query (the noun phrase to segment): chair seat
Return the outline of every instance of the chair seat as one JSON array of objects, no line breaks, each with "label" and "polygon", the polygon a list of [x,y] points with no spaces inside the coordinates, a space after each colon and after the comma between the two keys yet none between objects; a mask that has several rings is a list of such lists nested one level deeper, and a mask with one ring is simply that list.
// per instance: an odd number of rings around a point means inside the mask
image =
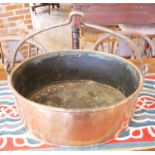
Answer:
[{"label": "chair seat", "polygon": [[119,24],[119,28],[123,31],[133,32],[138,33],[149,35],[155,35],[155,24],[144,24],[146,25],[142,24],[144,25],[132,24]]}]

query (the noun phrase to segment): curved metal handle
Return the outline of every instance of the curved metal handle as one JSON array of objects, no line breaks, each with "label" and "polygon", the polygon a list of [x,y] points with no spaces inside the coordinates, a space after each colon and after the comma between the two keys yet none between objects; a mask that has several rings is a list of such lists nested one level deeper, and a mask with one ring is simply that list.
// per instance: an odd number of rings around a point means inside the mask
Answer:
[{"label": "curved metal handle", "polygon": [[[137,33],[133,32],[135,33],[127,32],[120,31],[116,33],[121,33],[121,34],[129,36],[133,34],[137,36],[139,36],[145,40],[149,45],[151,48],[152,53],[154,53],[155,49],[155,48],[151,39],[147,36],[143,34]],[[106,34],[104,35],[98,39],[94,46],[94,50],[98,50],[98,46],[107,39],[113,36],[113,34]],[[147,68],[146,64],[141,64],[145,66],[141,67],[142,72],[144,73],[148,71],[148,66]],[[131,44],[132,52],[135,54],[138,50],[139,52],[139,48],[136,48],[132,47],[132,46]],[[140,56],[142,57],[142,51]]]},{"label": "curved metal handle", "polygon": [[83,18],[83,13],[78,11],[73,11],[75,12],[71,12],[69,15],[69,17],[67,21],[66,22],[55,25],[49,26],[42,29],[36,31],[29,35],[23,40],[21,41],[13,53],[13,55],[11,63],[7,63],[5,69],[6,67],[6,72],[9,73],[11,72],[15,64],[15,60],[18,52],[21,46],[28,40],[32,37],[33,37],[38,34],[48,30],[60,27],[65,26],[71,23],[72,22],[72,18],[75,16],[79,16]]},{"label": "curved metal handle", "polygon": [[112,30],[105,27],[102,27],[97,25],[91,24],[84,22],[84,14],[82,12],[76,11],[74,11],[70,13],[69,16],[68,20],[66,22],[59,24],[50,26],[37,31],[29,35],[23,40],[20,43],[14,52],[12,60],[12,63],[8,63],[7,66],[7,72],[10,73],[14,66],[16,56],[21,46],[29,39],[34,36],[47,30],[52,29],[59,27],[65,26],[71,23],[73,18],[73,17],[78,16],[82,17],[81,18],[81,25],[98,30],[102,32],[107,32],[123,39],[127,41],[126,42],[136,51],[138,51],[135,54],[141,66],[141,68],[145,68],[141,55],[140,55],[141,53],[134,43],[127,37],[123,35],[113,31]]}]

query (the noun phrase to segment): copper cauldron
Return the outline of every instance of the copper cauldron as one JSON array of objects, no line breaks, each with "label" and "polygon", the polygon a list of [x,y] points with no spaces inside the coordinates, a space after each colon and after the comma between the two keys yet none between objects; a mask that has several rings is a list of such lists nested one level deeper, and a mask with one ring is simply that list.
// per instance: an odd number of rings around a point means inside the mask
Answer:
[{"label": "copper cauldron", "polygon": [[[89,52],[79,51],[68,51],[64,52],[49,53],[29,59],[30,60],[25,61],[12,71],[9,77],[9,84],[16,98],[19,107],[26,123],[27,128],[40,138],[50,143],[54,143],[62,145],[86,145],[108,140],[113,137],[119,135],[119,133],[127,128],[131,117],[134,111],[136,100],[142,87],[143,77],[139,69],[132,64],[122,58],[110,54],[87,51]],[[80,79],[87,79],[110,85],[120,90],[125,94],[126,98],[120,102],[114,104],[113,106],[96,108],[76,109],[66,109],[44,105],[32,101],[26,98],[30,93],[40,87],[56,81],[77,80]]]},{"label": "copper cauldron", "polygon": [[[95,144],[101,142],[105,142],[118,135],[127,128],[135,109],[135,104],[140,91],[143,85],[143,76],[140,70],[134,65],[128,61],[118,56],[111,54],[100,52],[76,50],[72,50],[70,51],[48,53],[31,58],[23,62],[17,67],[13,69],[8,77],[9,85],[15,96],[21,113],[27,129],[31,131],[39,138],[47,142],[62,145],[77,146]],[[126,97],[125,99],[110,106],[106,107],[93,108],[75,109],[67,109],[45,105],[31,101],[27,97],[30,93],[40,87],[56,81],[77,80],[80,79],[87,79],[110,85],[120,90]],[[123,38],[122,35],[117,35]],[[90,28],[92,26],[87,24]],[[31,37],[27,37],[28,40]],[[108,32],[112,33],[110,30]]]}]

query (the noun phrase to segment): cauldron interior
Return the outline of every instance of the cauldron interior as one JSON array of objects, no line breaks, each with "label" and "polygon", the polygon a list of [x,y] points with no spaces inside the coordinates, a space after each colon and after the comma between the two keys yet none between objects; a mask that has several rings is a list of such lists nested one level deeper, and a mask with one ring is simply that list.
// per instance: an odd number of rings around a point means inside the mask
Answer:
[{"label": "cauldron interior", "polygon": [[114,56],[110,54],[93,52],[73,51],[70,52],[66,51],[66,52],[49,53],[39,56],[30,59],[22,64],[13,74],[13,78],[12,80],[14,88],[22,95],[26,97],[33,91],[45,85],[50,84],[57,81],[74,80],[93,80],[102,83],[110,85],[118,89],[123,92],[126,97],[132,94],[137,88],[139,84],[139,76],[138,71],[135,70],[133,66],[129,64],[121,58],[117,56]]}]

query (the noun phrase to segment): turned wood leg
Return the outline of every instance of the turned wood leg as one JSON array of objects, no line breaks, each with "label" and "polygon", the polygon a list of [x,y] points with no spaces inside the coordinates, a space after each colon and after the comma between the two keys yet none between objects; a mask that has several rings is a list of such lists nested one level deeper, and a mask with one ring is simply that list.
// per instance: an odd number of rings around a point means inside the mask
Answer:
[{"label": "turned wood leg", "polygon": [[52,9],[54,9],[54,3],[52,3]]},{"label": "turned wood leg", "polygon": [[33,2],[32,10],[36,15],[36,7],[34,3]]},{"label": "turned wood leg", "polygon": [[79,28],[77,27],[72,27],[72,48],[75,49],[79,49]]}]

